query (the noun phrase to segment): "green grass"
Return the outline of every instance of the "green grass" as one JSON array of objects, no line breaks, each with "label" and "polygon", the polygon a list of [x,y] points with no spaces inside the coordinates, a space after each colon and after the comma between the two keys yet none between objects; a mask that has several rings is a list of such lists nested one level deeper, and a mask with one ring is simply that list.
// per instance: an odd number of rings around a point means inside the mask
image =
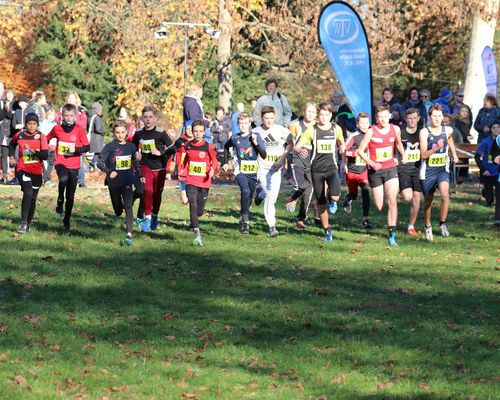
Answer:
[{"label": "green grass", "polygon": [[0,187],[0,399],[44,398],[207,399],[360,399],[500,399],[498,232],[492,229],[493,210],[482,205],[475,188],[468,186],[453,194],[449,222],[450,238],[436,237],[433,244],[401,234],[408,215],[408,206],[400,205],[399,249],[386,246],[385,215],[374,212],[372,220],[381,227],[368,234],[360,228],[360,202],[355,203],[351,217],[340,210],[334,218],[335,241],[325,245],[320,228],[311,227],[303,234],[293,231],[293,217],[284,210],[283,200],[279,203],[278,228],[282,233],[277,239],[267,238],[262,208],[253,207],[255,218],[250,236],[241,236],[237,230],[239,202],[236,187],[214,188],[209,195],[208,209],[214,215],[200,219],[205,248],[191,246],[193,234],[187,230],[188,210],[179,204],[176,190],[165,190],[160,229],[150,234],[135,234],[132,248],[119,245],[124,236],[121,218],[113,217],[106,189],[78,189],[71,234],[64,233],[54,210],[55,189],[41,189],[36,228],[24,237],[13,234],[18,225],[21,192],[18,187]]}]

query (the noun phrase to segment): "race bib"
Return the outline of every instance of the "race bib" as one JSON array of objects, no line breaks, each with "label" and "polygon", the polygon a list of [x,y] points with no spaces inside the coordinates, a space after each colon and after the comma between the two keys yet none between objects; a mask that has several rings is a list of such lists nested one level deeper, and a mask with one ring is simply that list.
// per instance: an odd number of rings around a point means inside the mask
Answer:
[{"label": "race bib", "polygon": [[265,161],[270,162],[277,162],[281,157],[281,155],[267,155],[265,159]]},{"label": "race bib", "polygon": [[489,154],[488,157],[487,161],[489,164],[493,164],[494,163],[493,158],[491,154]]},{"label": "race bib", "polygon": [[240,163],[240,170],[242,173],[249,174],[253,174],[257,173],[258,169],[258,164],[256,160],[241,160]]},{"label": "race bib", "polygon": [[405,150],[406,160],[409,162],[416,162],[420,160],[421,156],[420,150],[413,149],[411,150]]},{"label": "race bib", "polygon": [[193,176],[204,176],[206,175],[207,167],[207,163],[205,162],[197,162],[191,161],[189,164],[189,174]]},{"label": "race bib", "polygon": [[156,147],[155,140],[153,139],[146,140],[142,139],[140,141],[140,148],[142,153],[151,153]]},{"label": "race bib", "polygon": [[358,154],[355,159],[355,165],[358,166],[366,166],[366,163]]},{"label": "race bib", "polygon": [[61,154],[65,155],[68,154],[73,154],[75,149],[75,143],[59,141],[57,149],[58,149],[58,153]]},{"label": "race bib", "polygon": [[333,153],[335,150],[335,140],[317,140],[317,153],[321,154],[328,153]]},{"label": "race bib", "polygon": [[30,164],[35,163],[39,161],[37,157],[33,154],[31,154],[29,150],[23,150],[22,155],[23,163],[26,164]]},{"label": "race bib", "polygon": [[428,161],[428,165],[431,167],[441,167],[445,166],[446,162],[447,154],[445,153],[437,153],[430,155]]},{"label": "race bib", "polygon": [[376,162],[384,162],[389,160],[393,158],[393,149],[392,145],[387,147],[379,148],[376,149]]},{"label": "race bib", "polygon": [[115,163],[115,169],[118,170],[127,170],[131,168],[131,155],[126,155],[122,156],[116,156]]}]

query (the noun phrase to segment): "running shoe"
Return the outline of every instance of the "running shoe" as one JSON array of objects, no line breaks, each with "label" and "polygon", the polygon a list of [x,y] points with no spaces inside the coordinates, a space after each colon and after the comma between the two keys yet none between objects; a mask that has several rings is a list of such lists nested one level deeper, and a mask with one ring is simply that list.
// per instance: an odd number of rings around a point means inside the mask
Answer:
[{"label": "running shoe", "polygon": [[64,212],[63,202],[59,202],[59,200],[56,205],[55,212],[58,214],[63,214]]},{"label": "running shoe", "polygon": [[144,221],[144,219],[140,218],[136,218],[136,225],[138,226],[139,230],[142,230],[143,225]]},{"label": "running shoe", "polygon": [[407,231],[408,234],[412,236],[418,236],[418,234],[414,228],[408,228]]},{"label": "running shoe", "polygon": [[158,225],[158,216],[153,214],[152,213],[151,224],[151,230],[156,230]]},{"label": "running shoe", "polygon": [[448,230],[446,224],[441,224],[440,227],[441,235],[444,237],[449,237],[450,235]]},{"label": "running shoe", "polygon": [[142,228],[142,232],[150,232],[151,230],[151,219],[149,218],[145,218],[143,222]]},{"label": "running shoe", "polygon": [[275,227],[270,227],[269,230],[269,236],[272,237],[276,237],[280,234],[279,233]]},{"label": "running shoe", "polygon": [[324,241],[328,243],[333,241],[333,236],[331,230],[327,231],[325,233]]},{"label": "running shoe", "polygon": [[[265,197],[265,194],[261,188],[259,186],[256,191],[255,200],[255,205],[258,206],[261,204]],[[264,193],[264,195],[262,194]]]},{"label": "running shoe", "polygon": [[352,210],[352,200],[350,201],[347,200],[347,196],[344,201],[343,208],[345,213],[347,214],[351,214]]},{"label": "running shoe", "polygon": [[287,211],[291,213],[295,212],[296,206],[296,201],[294,200],[287,203],[286,206]]},{"label": "running shoe", "polygon": [[69,231],[70,229],[70,222],[69,217],[67,220],[66,216],[64,219],[63,217],[63,226],[66,231]]},{"label": "running shoe", "polygon": [[388,239],[388,244],[391,246],[395,246],[395,247],[399,246],[396,240],[396,234],[394,233],[392,233]]},{"label": "running shoe", "polygon": [[428,226],[424,227],[424,236],[427,241],[431,242],[433,241],[433,237],[432,226],[426,227]]},{"label": "running shoe", "polygon": [[304,221],[302,220],[297,220],[296,223],[296,229],[300,231],[302,231],[306,229],[306,226]]},{"label": "running shoe", "polygon": [[365,229],[372,229],[373,227],[370,223],[368,219],[364,219],[362,222],[362,227]]},{"label": "running shoe", "polygon": [[28,224],[26,223],[21,223],[18,229],[17,228],[17,232],[21,234],[25,234],[29,231]]},{"label": "running shoe", "polygon": [[124,244],[128,246],[132,245],[132,237],[127,235],[125,239],[123,241]]},{"label": "running shoe", "polygon": [[193,243],[194,245],[203,246],[204,244],[201,236],[200,235],[196,235],[193,241]]},{"label": "running shoe", "polygon": [[333,201],[330,200],[328,203],[328,210],[331,215],[335,214],[337,210],[337,202]]},{"label": "running shoe", "polygon": [[245,234],[249,234],[249,223],[247,222],[243,222],[240,227],[240,233]]}]

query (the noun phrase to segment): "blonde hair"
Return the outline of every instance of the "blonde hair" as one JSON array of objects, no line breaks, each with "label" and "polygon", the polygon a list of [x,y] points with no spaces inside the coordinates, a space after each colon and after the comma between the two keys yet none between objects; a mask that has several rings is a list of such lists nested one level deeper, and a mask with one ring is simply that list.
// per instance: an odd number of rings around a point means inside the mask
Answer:
[{"label": "blonde hair", "polygon": [[68,103],[68,100],[71,95],[74,95],[76,99],[76,105],[77,107],[81,106],[82,103],[80,98],[77,92],[75,91],[69,91],[66,97],[66,103]]}]

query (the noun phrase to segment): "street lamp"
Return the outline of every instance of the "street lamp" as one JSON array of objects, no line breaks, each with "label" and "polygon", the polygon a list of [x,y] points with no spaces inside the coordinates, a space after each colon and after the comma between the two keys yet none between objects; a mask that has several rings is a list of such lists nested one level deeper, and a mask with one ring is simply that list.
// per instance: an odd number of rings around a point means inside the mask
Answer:
[{"label": "street lamp", "polygon": [[184,33],[184,96],[186,96],[187,72],[188,46],[188,32],[189,28],[194,27],[203,27],[205,33],[209,35],[213,39],[217,40],[220,36],[220,31],[211,27],[210,24],[200,23],[174,22],[162,22],[162,27],[155,32],[155,38],[159,40],[168,38],[167,26],[178,26],[183,27]]}]

